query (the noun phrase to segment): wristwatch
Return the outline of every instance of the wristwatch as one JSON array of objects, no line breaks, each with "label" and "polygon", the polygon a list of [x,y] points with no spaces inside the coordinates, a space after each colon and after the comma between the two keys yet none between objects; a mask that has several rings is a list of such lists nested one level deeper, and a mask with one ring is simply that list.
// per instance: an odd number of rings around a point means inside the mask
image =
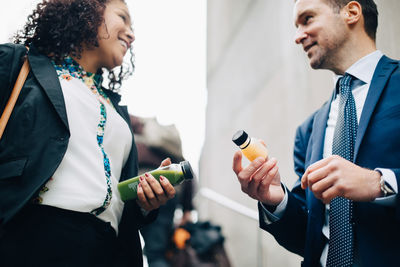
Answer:
[{"label": "wristwatch", "polygon": [[381,175],[380,182],[380,187],[382,194],[383,192],[383,197],[385,197],[395,194],[395,193],[391,186],[384,180],[383,175]]}]

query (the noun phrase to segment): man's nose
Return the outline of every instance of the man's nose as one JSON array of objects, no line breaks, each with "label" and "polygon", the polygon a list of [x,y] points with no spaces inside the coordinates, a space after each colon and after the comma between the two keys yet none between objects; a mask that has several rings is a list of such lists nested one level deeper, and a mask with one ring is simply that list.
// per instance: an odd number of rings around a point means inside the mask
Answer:
[{"label": "man's nose", "polygon": [[302,29],[299,27],[296,32],[294,38],[295,43],[297,44],[301,44],[303,39],[305,39],[307,36],[306,32]]}]

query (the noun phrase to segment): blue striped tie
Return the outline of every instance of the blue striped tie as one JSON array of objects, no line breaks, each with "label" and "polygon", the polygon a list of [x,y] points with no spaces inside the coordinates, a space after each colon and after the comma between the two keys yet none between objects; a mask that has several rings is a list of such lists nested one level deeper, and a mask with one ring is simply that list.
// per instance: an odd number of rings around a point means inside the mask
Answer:
[{"label": "blue striped tie", "polygon": [[[341,197],[336,197],[330,202],[329,221],[329,227],[330,231],[329,246],[327,262],[327,267],[339,267],[352,266],[353,262],[354,246],[352,220],[352,211],[353,205],[352,201]],[[352,162],[354,154],[354,147],[358,128],[356,108],[354,98],[352,94],[351,87],[352,76],[346,73],[341,79],[339,83],[340,98],[339,105],[339,112],[337,122],[334,133],[332,149],[332,154],[340,156]]]}]

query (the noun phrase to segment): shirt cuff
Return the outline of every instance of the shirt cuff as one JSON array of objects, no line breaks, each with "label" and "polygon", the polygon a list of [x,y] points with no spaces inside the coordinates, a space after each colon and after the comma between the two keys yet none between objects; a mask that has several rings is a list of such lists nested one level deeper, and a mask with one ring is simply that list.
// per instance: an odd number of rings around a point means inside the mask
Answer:
[{"label": "shirt cuff", "polygon": [[263,210],[263,217],[264,221],[266,224],[270,224],[275,222],[279,220],[282,217],[287,205],[288,201],[288,195],[286,186],[282,185],[282,186],[284,189],[285,194],[283,200],[278,205],[273,213],[269,211],[268,210],[264,205],[264,204],[260,202],[261,206]]},{"label": "shirt cuff", "polygon": [[395,193],[395,195],[388,196],[386,197],[376,198],[373,202],[381,205],[390,206],[394,206],[396,201],[396,195],[398,192],[398,186],[395,174],[391,169],[377,168],[375,170],[380,172],[385,182],[388,183]]}]

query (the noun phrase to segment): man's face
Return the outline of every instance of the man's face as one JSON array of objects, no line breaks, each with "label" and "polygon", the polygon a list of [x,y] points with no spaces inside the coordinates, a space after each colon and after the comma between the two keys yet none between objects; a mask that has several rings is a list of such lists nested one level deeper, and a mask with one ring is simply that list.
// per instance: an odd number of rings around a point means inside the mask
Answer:
[{"label": "man's face", "polygon": [[310,60],[311,67],[315,69],[329,69],[333,70],[337,65],[338,60],[340,60],[339,54],[343,47],[348,35],[347,25],[344,23],[342,11],[338,13],[328,4],[323,0],[297,0],[294,9],[294,21],[297,28],[295,38],[295,42],[302,45],[304,50]]}]

